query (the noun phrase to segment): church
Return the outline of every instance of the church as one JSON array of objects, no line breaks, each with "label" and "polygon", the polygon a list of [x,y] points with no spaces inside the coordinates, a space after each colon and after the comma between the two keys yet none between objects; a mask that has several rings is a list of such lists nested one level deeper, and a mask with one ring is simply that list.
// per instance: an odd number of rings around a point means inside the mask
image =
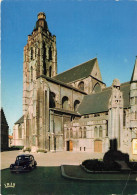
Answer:
[{"label": "church", "polygon": [[[137,139],[137,59],[136,59],[130,82],[120,83],[119,79],[114,79],[112,85],[109,87],[103,82],[97,58],[92,59],[77,66],[57,75],[57,59],[56,36],[51,34],[48,27],[45,13],[40,12],[35,27],[32,32],[28,37],[27,43],[24,49],[23,76],[23,116],[14,124],[13,133],[14,145],[27,147],[33,152],[37,152],[38,150],[49,151],[69,151],[99,153],[104,153],[110,148],[110,139],[117,139],[118,149],[131,155],[133,154],[133,141]],[[137,146],[134,151],[137,151]]]}]

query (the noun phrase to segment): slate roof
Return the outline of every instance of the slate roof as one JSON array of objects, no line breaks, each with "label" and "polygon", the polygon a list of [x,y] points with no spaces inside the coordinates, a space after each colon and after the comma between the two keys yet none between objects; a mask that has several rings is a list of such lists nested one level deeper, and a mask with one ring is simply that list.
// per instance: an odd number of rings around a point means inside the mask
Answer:
[{"label": "slate roof", "polygon": [[20,124],[24,122],[24,116],[22,116],[19,120],[14,123],[16,124]]},{"label": "slate roof", "polygon": [[47,80],[57,84],[61,85],[70,89],[74,89],[74,90],[79,92],[83,94],[87,94],[87,93],[79,89],[74,87],[69,84],[67,84],[63,82],[50,77],[48,77],[44,75],[41,75],[36,78],[40,78],[41,77],[46,79]]},{"label": "slate roof", "polygon": [[95,113],[108,111],[108,102],[110,98],[112,91],[112,89],[110,88],[107,90],[105,90],[101,92],[84,96],[83,100],[79,106],[78,108],[78,112],[83,115],[86,114],[90,114]]},{"label": "slate roof", "polygon": [[[107,87],[109,88],[106,88],[101,92],[84,96],[83,100],[79,106],[78,108],[78,112],[83,115],[85,114],[89,114],[105,112],[108,111],[108,105],[110,97],[111,97],[112,91],[111,87]],[[130,82],[126,82],[121,84],[120,89],[123,94],[124,104],[124,108],[126,108],[130,107]]]},{"label": "slate roof", "polygon": [[97,59],[98,58],[93,58],[95,59],[92,59],[86,62],[74,67],[75,68],[72,68],[64,72],[59,74],[54,77],[53,78],[57,80],[61,81],[65,83],[69,83],[79,79],[84,78],[89,76],[92,70]]}]

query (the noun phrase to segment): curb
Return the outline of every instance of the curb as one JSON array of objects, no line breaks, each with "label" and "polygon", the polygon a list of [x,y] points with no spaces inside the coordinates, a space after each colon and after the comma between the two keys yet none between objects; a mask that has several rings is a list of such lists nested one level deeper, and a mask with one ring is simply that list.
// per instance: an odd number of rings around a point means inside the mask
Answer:
[{"label": "curb", "polygon": [[[97,179],[93,177],[94,178],[85,178],[87,177],[83,178],[72,176],[70,176],[65,173],[64,165],[61,165],[61,173],[64,178],[76,180],[87,181],[127,181],[128,180],[128,176],[129,177],[132,175],[130,173],[125,175],[127,175],[127,178],[123,179],[125,180],[120,180],[122,179],[118,177],[118,179],[110,179],[112,178],[104,179],[106,178],[100,179],[102,178]],[[136,181],[137,183],[137,174],[133,174],[135,175],[135,177],[130,179],[130,178],[129,179],[129,181]],[[98,175],[103,173],[87,172],[84,170],[87,174],[88,176],[89,174],[90,173],[92,174],[93,173],[93,175],[98,174]],[[81,164],[80,167],[81,168],[82,168]],[[116,171],[115,173],[117,174]],[[70,164],[69,166],[71,166]]]}]

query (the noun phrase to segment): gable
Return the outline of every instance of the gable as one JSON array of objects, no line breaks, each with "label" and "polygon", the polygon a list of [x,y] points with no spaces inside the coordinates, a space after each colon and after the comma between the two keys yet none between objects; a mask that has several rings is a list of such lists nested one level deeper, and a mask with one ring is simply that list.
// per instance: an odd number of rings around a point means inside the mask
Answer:
[{"label": "gable", "polygon": [[15,122],[15,124],[19,124],[24,123],[24,114],[19,120]]},{"label": "gable", "polygon": [[2,108],[1,109],[1,114],[0,112],[1,116],[1,124],[8,125],[4,112]]}]

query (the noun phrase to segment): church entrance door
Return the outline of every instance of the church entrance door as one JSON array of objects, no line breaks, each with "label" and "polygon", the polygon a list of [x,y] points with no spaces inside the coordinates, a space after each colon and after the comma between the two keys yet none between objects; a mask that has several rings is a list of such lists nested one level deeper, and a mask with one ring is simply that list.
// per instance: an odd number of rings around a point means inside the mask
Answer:
[{"label": "church entrance door", "polygon": [[102,141],[100,140],[96,140],[94,143],[94,152],[102,153]]},{"label": "church entrance door", "polygon": [[73,143],[70,139],[70,141],[67,141],[67,151],[73,151]]}]

